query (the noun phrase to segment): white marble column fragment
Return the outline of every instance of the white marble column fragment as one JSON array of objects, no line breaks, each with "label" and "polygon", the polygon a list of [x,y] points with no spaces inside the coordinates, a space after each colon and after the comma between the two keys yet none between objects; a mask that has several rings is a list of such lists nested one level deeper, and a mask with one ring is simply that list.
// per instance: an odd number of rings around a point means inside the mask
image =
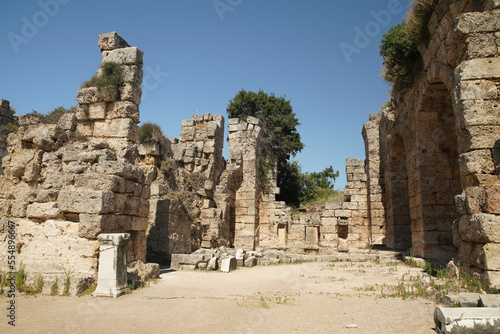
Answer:
[{"label": "white marble column fragment", "polygon": [[130,234],[126,233],[111,233],[107,234],[101,234],[97,237],[100,244],[100,249],[97,287],[93,295],[96,296],[106,296],[115,298],[125,293],[127,286],[127,265],[125,244],[130,240]]}]

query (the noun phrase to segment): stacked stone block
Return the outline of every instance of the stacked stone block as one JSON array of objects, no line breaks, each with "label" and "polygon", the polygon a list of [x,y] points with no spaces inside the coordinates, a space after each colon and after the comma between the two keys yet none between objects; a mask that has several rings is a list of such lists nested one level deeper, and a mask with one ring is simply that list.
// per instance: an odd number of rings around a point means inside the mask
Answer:
[{"label": "stacked stone block", "polygon": [[369,238],[370,229],[368,213],[367,179],[367,175],[363,161],[358,159],[346,159],[346,165],[347,185],[344,191],[344,202],[338,203],[327,203],[324,211],[321,216],[322,223],[320,232],[321,238],[321,246],[338,247],[342,243],[351,248],[366,248],[370,245]]},{"label": "stacked stone block", "polygon": [[385,213],[382,196],[383,192],[384,176],[380,159],[381,154],[378,122],[375,120],[364,124],[362,132],[365,144],[366,168],[368,199],[368,215],[370,223],[369,232],[371,243],[382,244],[386,234]]},{"label": "stacked stone block", "polygon": [[241,186],[236,190],[235,197],[235,224],[234,247],[252,250],[258,245],[259,221],[259,201],[260,193],[257,181],[257,164],[258,160],[257,151],[257,147],[261,134],[261,130],[260,121],[256,118],[252,117],[248,117],[246,121],[237,119],[229,119],[229,141],[230,153],[229,164],[241,164],[242,179]]},{"label": "stacked stone block", "polygon": [[500,122],[500,89],[500,10],[482,12],[461,14],[454,27],[454,39],[464,44],[461,50],[461,62],[455,70],[455,96],[457,111],[457,126],[459,134],[459,165],[463,191],[455,200],[461,218],[454,226],[454,241],[459,250],[459,260],[470,272],[490,281],[492,285],[500,286],[500,266],[498,260],[500,253],[500,239],[497,232],[500,221],[500,177]]},{"label": "stacked stone block", "polygon": [[[195,190],[200,198],[200,211],[199,220],[202,229],[201,242],[201,247],[208,248],[213,247],[217,247],[219,238],[224,234],[223,230],[227,228],[224,223],[226,214],[228,213],[227,206],[220,202],[217,206],[214,200],[214,194],[217,182],[225,166],[224,160],[222,156],[222,152],[224,139],[224,119],[222,115],[212,115],[208,113],[204,115],[193,115],[191,119],[182,121],[182,126],[178,144],[173,146],[174,158],[178,163],[179,166],[192,175],[191,178],[201,176],[199,187]],[[218,189],[220,194],[223,189]]]},{"label": "stacked stone block", "polygon": [[[77,131],[81,134],[96,140],[104,140],[117,151],[118,158],[122,161],[133,161],[137,154],[137,140],[139,117],[139,107],[142,91],[140,86],[142,81],[143,52],[135,47],[131,47],[115,32],[99,35],[99,47],[102,53],[102,64],[112,62],[120,65],[123,71],[123,83],[118,87],[107,87],[103,88],[93,87],[86,87],[79,90],[77,94],[78,107],[77,116],[78,120]],[[98,69],[97,76],[103,76],[102,69]]]},{"label": "stacked stone block", "polygon": [[[146,229],[148,225],[150,186],[155,176],[155,171],[143,169],[134,165],[127,160],[113,138],[129,141],[130,135],[97,138],[94,132],[86,138],[75,139],[73,135],[75,130],[74,115],[65,113],[57,124],[40,124],[20,126],[18,130],[8,136],[8,155],[1,160],[6,172],[0,178],[1,216],[16,222],[18,249],[16,259],[24,264],[29,278],[34,279],[41,274],[48,288],[56,278],[63,283],[65,273],[71,273],[71,293],[82,291],[95,282],[97,271],[98,247],[97,236],[102,233],[129,233],[131,241],[127,246],[127,262],[146,259]],[[93,113],[92,119],[84,122],[80,117],[79,124],[90,125],[95,130],[100,122]],[[97,100],[87,105],[90,111],[101,103],[113,105],[120,102],[101,102]],[[125,122],[130,119],[135,124],[136,114],[131,118],[108,118],[112,121]],[[86,99],[90,97],[88,88],[86,93],[78,92],[79,98]],[[112,33],[114,40],[121,40],[116,34]],[[117,109],[105,106],[113,113]],[[6,248],[6,239],[0,243]],[[7,263],[3,257],[1,263]]]},{"label": "stacked stone block", "polygon": [[[18,124],[17,120],[15,119],[14,112],[10,107],[10,102],[4,99],[0,99],[0,159],[8,155],[7,148],[7,138],[8,134],[16,129]],[[0,174],[3,174],[3,170],[0,165]]]}]

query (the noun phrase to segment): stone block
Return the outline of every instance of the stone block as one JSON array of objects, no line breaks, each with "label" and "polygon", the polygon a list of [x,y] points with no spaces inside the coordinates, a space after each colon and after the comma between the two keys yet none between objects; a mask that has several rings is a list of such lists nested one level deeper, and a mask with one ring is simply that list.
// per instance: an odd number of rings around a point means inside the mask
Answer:
[{"label": "stone block", "polygon": [[335,210],[334,213],[335,217],[348,218],[350,218],[352,215],[352,211],[350,210]]},{"label": "stone block", "polygon": [[481,150],[476,150],[461,154],[460,153],[459,159],[459,163],[460,171],[462,175],[478,174],[491,174],[495,172],[495,166],[491,152],[491,150],[487,149]]},{"label": "stone block", "polygon": [[138,105],[128,101],[119,101],[117,102],[109,103],[107,107],[107,119],[114,119],[129,118],[133,120],[136,125],[139,121],[139,109]]},{"label": "stone block", "polygon": [[49,202],[45,203],[33,203],[27,206],[26,216],[30,218],[55,218],[60,215],[60,211],[57,205],[57,202]]},{"label": "stone block", "polygon": [[89,87],[85,88],[81,88],[77,93],[77,102],[80,104],[87,104],[103,102],[110,102],[114,101],[116,96],[116,92],[112,89],[100,89],[96,87]]},{"label": "stone block", "polygon": [[444,301],[444,303],[448,306],[452,307],[456,307],[457,305],[461,307],[478,307],[479,305],[480,297],[481,295],[477,293],[460,293],[456,295],[446,295]]},{"label": "stone block", "polygon": [[465,80],[492,79],[500,78],[500,56],[495,58],[486,58],[474,59],[462,62],[455,70],[455,82],[461,82]]},{"label": "stone block", "polygon": [[138,84],[142,83],[143,75],[143,71],[142,66],[132,65],[122,65],[124,82],[129,83],[134,82]]},{"label": "stone block", "polygon": [[171,254],[171,268],[177,270],[184,270],[192,268],[193,271],[197,266],[198,263],[202,262],[206,262],[210,260],[211,256],[210,254]]},{"label": "stone block", "polygon": [[75,113],[71,113],[69,112],[62,115],[61,116],[58,121],[58,126],[62,128],[63,130],[74,131],[76,130],[77,122],[76,116]]},{"label": "stone block", "polygon": [[500,126],[492,125],[480,125],[476,126],[470,126],[464,129],[459,130],[458,137],[459,148],[463,151],[461,153],[474,150],[485,149],[491,149],[496,146],[496,142],[500,136]]},{"label": "stone block", "polygon": [[488,243],[483,246],[478,245],[476,248],[478,259],[480,269],[499,271],[500,269],[500,244],[492,243]]},{"label": "stone block", "polygon": [[500,332],[500,308],[447,308],[439,306],[435,308],[434,317],[434,321],[438,330],[444,334],[468,332],[469,333],[493,333]]},{"label": "stone block", "polygon": [[80,188],[86,188],[94,190],[103,191],[109,191],[121,193],[125,192],[125,180],[121,177],[113,175],[105,175],[93,173],[87,173],[85,174],[75,175],[74,179],[74,183],[75,187]]},{"label": "stone block", "polygon": [[129,118],[119,118],[98,122],[94,122],[93,137],[114,138],[123,138],[137,143],[138,127],[134,120]]},{"label": "stone block", "polygon": [[485,199],[483,208],[485,212],[495,214],[500,214],[500,185],[494,185],[492,186],[487,188],[485,194]]},{"label": "stone block", "polygon": [[478,307],[495,308],[500,308],[500,295],[496,294],[488,294],[484,295],[483,294],[479,295],[479,300]]},{"label": "stone block", "polygon": [[257,258],[254,256],[250,256],[245,260],[244,265],[246,267],[253,267],[257,265]]},{"label": "stone block", "polygon": [[496,86],[494,82],[486,80],[473,80],[461,82],[458,88],[457,93],[457,100],[479,100],[496,99],[498,94]]},{"label": "stone block", "polygon": [[128,101],[138,106],[141,102],[142,89],[140,85],[136,84],[124,83],[120,88],[120,99],[123,101]]},{"label": "stone block", "polygon": [[100,51],[108,51],[116,49],[121,48],[129,47],[128,43],[119,35],[115,32],[109,32],[111,33],[107,33],[99,35],[98,38],[99,39],[98,44]]},{"label": "stone block", "polygon": [[57,202],[60,210],[64,212],[81,213],[93,213],[98,214],[109,213],[114,210],[114,193],[109,191],[97,191],[78,189],[74,189],[72,190],[61,190],[58,197]]},{"label": "stone block", "polygon": [[217,257],[213,257],[211,258],[210,258],[207,264],[207,270],[211,270],[213,271],[218,269],[218,261]]},{"label": "stone block", "polygon": [[340,238],[339,240],[338,238],[338,244],[337,248],[338,252],[346,253],[349,252],[349,248],[347,240],[345,239]]},{"label": "stone block", "polygon": [[500,14],[496,11],[487,11],[483,12],[479,12],[465,13],[459,16],[457,21],[454,27],[454,35],[458,38],[462,38],[465,36],[475,33],[498,31],[500,28],[499,19]]},{"label": "stone block", "polygon": [[227,273],[231,271],[236,269],[237,265],[237,262],[235,257],[229,256],[231,257],[226,258],[221,260],[221,268],[220,268],[222,272],[226,272]]},{"label": "stone block", "polygon": [[85,123],[79,122],[77,125],[76,130],[79,134],[83,136],[88,137],[93,135],[93,123],[89,122],[90,123]]},{"label": "stone block", "polygon": [[481,213],[482,214],[467,215],[460,218],[459,229],[462,240],[470,242],[486,243],[491,242],[500,242],[500,231],[498,227],[500,226],[500,216]]},{"label": "stone block", "polygon": [[91,119],[105,119],[106,117],[106,103],[104,102],[98,102],[100,103],[95,103],[89,104],[88,109],[88,118]]},{"label": "stone block", "polygon": [[126,47],[122,48],[108,51],[102,51],[102,63],[111,62],[117,63],[123,65],[141,65],[143,62],[143,52],[136,47]]}]

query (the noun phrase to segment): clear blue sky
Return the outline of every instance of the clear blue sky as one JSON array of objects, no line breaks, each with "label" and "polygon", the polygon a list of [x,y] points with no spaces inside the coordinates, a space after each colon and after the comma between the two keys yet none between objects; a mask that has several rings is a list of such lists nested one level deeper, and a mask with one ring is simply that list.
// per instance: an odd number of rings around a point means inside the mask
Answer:
[{"label": "clear blue sky", "polygon": [[[168,137],[179,137],[182,121],[197,113],[224,114],[227,126],[226,108],[230,99],[242,88],[255,91],[259,89],[288,97],[301,124],[298,130],[306,147],[296,158],[306,172],[320,171],[331,165],[341,173],[335,188],[343,188],[346,183],[345,158],[364,158],[364,146],[361,134],[362,126],[388,97],[389,87],[379,78],[382,61],[379,55],[379,46],[382,34],[401,21],[410,1],[386,0],[344,1],[322,0],[156,0],[140,1],[122,0],[104,1],[52,0],[24,1],[1,1],[0,10],[3,14],[0,26],[0,98],[9,100],[19,115],[35,110],[43,114],[61,105],[68,108],[76,104],[76,93],[81,83],[91,77],[100,65],[101,57],[97,44],[99,34],[116,31],[130,44],[144,50],[144,94],[140,109],[142,122],[152,121],[159,124]],[[225,157],[228,151],[225,142]]]}]

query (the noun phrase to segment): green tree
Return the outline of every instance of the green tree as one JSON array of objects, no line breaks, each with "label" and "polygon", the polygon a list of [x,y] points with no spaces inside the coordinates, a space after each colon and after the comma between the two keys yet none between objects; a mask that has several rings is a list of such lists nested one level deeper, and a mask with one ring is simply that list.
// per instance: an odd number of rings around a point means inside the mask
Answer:
[{"label": "green tree", "polygon": [[321,188],[328,189],[334,189],[334,187],[336,179],[339,175],[339,171],[335,171],[332,166],[330,166],[326,168],[321,172],[314,172],[310,173],[310,175],[315,185]]},{"label": "green tree", "polygon": [[[260,185],[265,186],[267,182],[266,176],[269,169],[276,164],[278,165],[277,183],[280,188],[288,187],[284,180],[284,172],[290,167],[286,165],[290,157],[301,151],[304,147],[296,127],[300,124],[294,112],[289,100],[284,97],[276,97],[274,93],[268,94],[261,90],[257,92],[247,91],[242,88],[229,103],[227,110],[228,118],[236,118],[245,119],[250,116],[256,117],[261,121],[262,129],[264,135],[258,148]],[[298,188],[294,186],[290,187],[294,189]]]},{"label": "green tree", "polygon": [[278,172],[280,183],[278,185],[280,188],[280,194],[278,197],[279,200],[284,201],[289,205],[298,206],[302,203],[312,200],[316,194],[316,185],[314,180],[309,173],[303,173],[300,164],[294,160],[286,161],[278,165]]}]

